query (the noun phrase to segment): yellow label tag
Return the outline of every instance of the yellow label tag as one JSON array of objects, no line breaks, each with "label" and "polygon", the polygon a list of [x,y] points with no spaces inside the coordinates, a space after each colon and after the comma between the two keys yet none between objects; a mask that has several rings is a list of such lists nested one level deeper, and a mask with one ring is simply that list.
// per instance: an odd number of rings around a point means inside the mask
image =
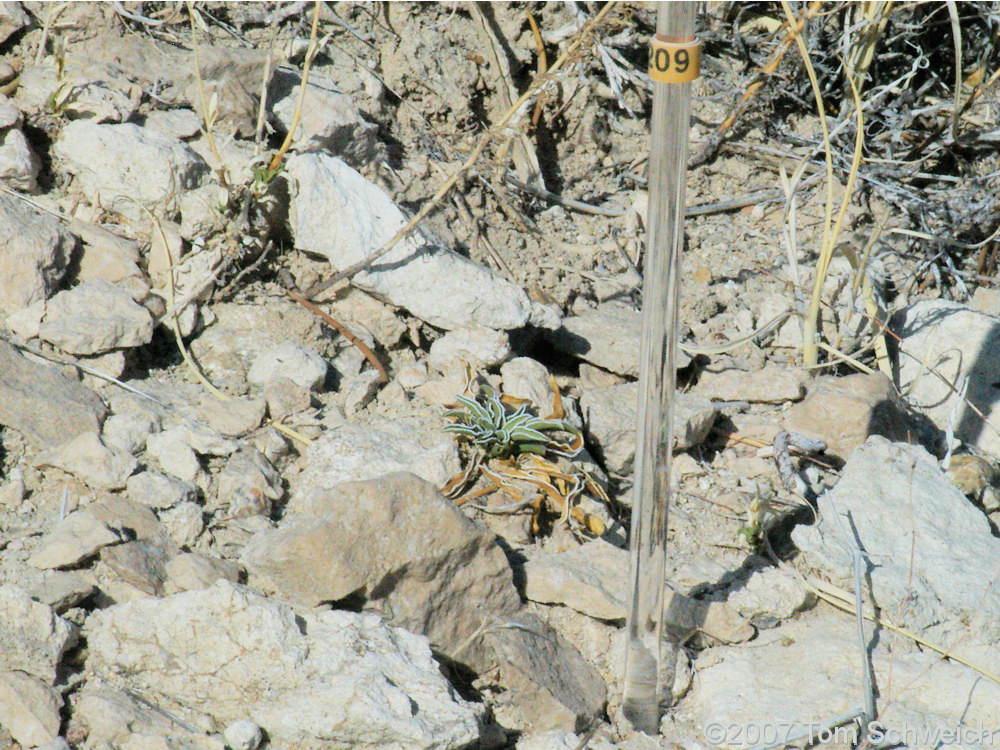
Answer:
[{"label": "yellow label tag", "polygon": [[662,40],[654,36],[650,41],[649,63],[648,70],[650,76],[654,81],[670,83],[688,83],[698,78],[700,74],[700,56],[701,42],[697,39],[685,42],[670,42]]}]

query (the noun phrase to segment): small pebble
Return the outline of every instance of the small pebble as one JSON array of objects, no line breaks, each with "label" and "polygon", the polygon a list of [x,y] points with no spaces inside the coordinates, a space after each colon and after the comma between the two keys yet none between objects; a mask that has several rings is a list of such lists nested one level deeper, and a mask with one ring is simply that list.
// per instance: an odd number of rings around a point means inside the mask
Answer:
[{"label": "small pebble", "polygon": [[228,747],[232,750],[254,750],[262,743],[262,733],[260,727],[250,720],[244,719],[232,723],[224,730],[223,735]]}]

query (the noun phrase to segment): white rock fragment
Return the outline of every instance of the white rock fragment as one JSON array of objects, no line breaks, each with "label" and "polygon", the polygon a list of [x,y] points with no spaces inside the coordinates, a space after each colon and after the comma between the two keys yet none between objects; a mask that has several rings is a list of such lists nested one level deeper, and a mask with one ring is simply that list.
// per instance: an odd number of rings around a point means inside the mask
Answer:
[{"label": "white rock fragment", "polygon": [[505,361],[511,353],[509,336],[506,332],[480,327],[457,328],[446,333],[432,343],[427,361],[428,366],[442,372],[458,367],[463,369],[466,364],[477,370],[494,367]]},{"label": "white rock fragment", "polygon": [[482,708],[460,699],[441,674],[425,638],[385,625],[378,616],[338,611],[298,614],[245,588],[221,580],[209,589],[180,593],[164,599],[142,599],[94,613],[88,621],[89,667],[108,674],[128,673],[132,688],[154,697],[156,704],[188,720],[195,711],[224,726],[248,718],[262,728],[276,747],[317,747],[321,745],[364,748],[404,747],[414,750],[460,750],[478,739]]},{"label": "white rock fragment", "polygon": [[853,575],[850,548],[838,520],[850,513],[860,546],[877,563],[869,572],[873,595],[880,605],[913,630],[943,622],[981,622],[994,639],[1000,636],[1000,597],[984,594],[1000,567],[1000,540],[993,536],[987,518],[954,486],[935,461],[921,446],[893,443],[875,434],[851,455],[836,486],[818,499],[818,525],[795,527],[791,539],[804,553],[806,563],[842,585],[849,585]]},{"label": "white rock fragment", "polygon": [[179,206],[181,213],[181,235],[190,241],[212,235],[224,230],[225,226],[222,213],[228,203],[229,197],[225,188],[215,184],[208,184],[199,188],[184,192],[179,199]]},{"label": "white rock fragment", "polygon": [[227,516],[233,518],[246,517],[252,515],[270,515],[273,503],[281,498],[284,493],[282,477],[261,453],[254,448],[247,446],[233,454],[219,473],[217,479],[217,506],[228,508]]},{"label": "white rock fragment", "polygon": [[135,455],[143,449],[149,436],[160,428],[160,420],[155,416],[149,413],[129,413],[112,414],[106,419],[102,428],[102,440],[108,447]]},{"label": "white rock fragment", "polygon": [[192,502],[196,499],[198,489],[196,485],[186,481],[154,471],[146,470],[129,477],[126,483],[127,496],[133,501],[157,509],[166,509],[184,502]]},{"label": "white rock fragment", "polygon": [[254,360],[247,375],[248,382],[259,386],[263,386],[280,378],[287,378],[303,388],[315,391],[321,388],[325,380],[328,367],[326,361],[314,351],[296,342],[287,341],[261,352]]},{"label": "white rock fragment", "polygon": [[166,110],[154,110],[147,115],[144,124],[147,129],[182,140],[193,137],[198,134],[201,128],[201,118],[194,110],[186,108],[175,108]]},{"label": "white rock fragment", "polygon": [[83,509],[71,513],[56,525],[54,529],[43,537],[40,547],[28,560],[29,564],[41,569],[64,568],[73,566],[96,554],[102,547],[122,541],[120,534],[110,528],[108,524],[98,518],[89,509]]},{"label": "white rock fragment", "polygon": [[76,242],[75,238],[53,218],[39,213],[21,201],[5,194],[0,194],[0,268],[3,268],[4,283],[0,285],[0,312],[9,314],[29,305],[47,299],[66,273]]},{"label": "white rock fragment", "polygon": [[457,444],[452,437],[440,431],[440,427],[417,419],[387,419],[379,418],[366,425],[347,423],[337,429],[325,432],[307,448],[301,463],[301,472],[294,482],[292,504],[306,497],[315,488],[330,487],[341,482],[375,479],[391,472],[409,471],[438,486],[442,486],[460,467]]},{"label": "white rock fragment", "polygon": [[256,750],[263,740],[261,729],[256,723],[247,719],[243,719],[233,722],[222,732],[227,745],[232,750]]},{"label": "white rock fragment", "polygon": [[130,119],[135,110],[135,106],[130,98],[120,89],[107,81],[97,80],[86,80],[81,77],[67,80],[68,89],[60,104],[64,115],[71,120],[85,120],[95,123],[121,123]]},{"label": "white rock fragment", "polygon": [[43,452],[35,458],[34,465],[55,467],[75,476],[94,489],[112,490],[124,488],[126,480],[135,470],[138,464],[135,458],[130,454],[104,445],[95,433],[85,432],[54,448]]},{"label": "white rock fragment", "polygon": [[732,592],[727,598],[727,602],[753,625],[760,628],[773,627],[782,621],[790,619],[794,614],[812,605],[816,598],[795,575],[780,568],[770,568],[754,572],[742,587]]},{"label": "white rock fragment", "polygon": [[381,385],[381,376],[375,369],[363,371],[340,385],[343,393],[343,406],[346,414],[356,413],[367,406],[378,392]]},{"label": "white rock fragment", "polygon": [[[921,410],[942,430],[952,427],[956,438],[969,445],[988,452],[995,458],[1000,457],[1000,437],[995,429],[984,423],[984,417],[992,426],[1000,422],[1000,403],[997,386],[1000,381],[1000,318],[973,311],[961,304],[942,300],[919,302],[893,316],[888,326],[901,337],[899,361],[899,386],[911,404]],[[957,394],[965,387],[965,402]]]},{"label": "white rock fragment", "polygon": [[60,713],[63,703],[62,695],[56,690],[35,677],[20,671],[0,672],[0,726],[4,727],[16,742],[25,747],[39,747],[58,737],[61,720]]},{"label": "white rock fragment", "polygon": [[[522,327],[528,322],[531,306],[523,289],[449,251],[434,248],[416,231],[401,241],[372,267],[353,276],[353,284],[410,311],[413,315],[439,328],[450,329],[472,325],[504,330]],[[308,153],[288,159],[287,173],[291,179],[291,223],[296,247],[328,258],[334,267],[340,269],[360,261],[386,243],[406,222],[406,217],[385,192],[338,159],[315,153]]]},{"label": "white rock fragment", "polygon": [[115,211],[140,226],[148,225],[149,220],[136,201],[158,214],[176,209],[176,201],[181,192],[198,187],[210,171],[205,161],[180,140],[133,124],[103,125],[78,119],[66,125],[53,149],[56,156],[63,161],[66,169],[77,177],[76,187],[103,207]]},{"label": "white rock fragment", "polygon": [[119,286],[103,280],[97,279],[82,284],[72,289],[58,293],[47,303],[45,315],[39,329],[39,337],[69,353],[90,355],[147,344],[152,340],[153,322],[148,310],[134,302],[130,294]]},{"label": "white rock fragment", "polygon": [[171,540],[179,547],[191,547],[195,544],[205,528],[204,509],[195,502],[182,502],[167,510],[160,512],[159,518]]},{"label": "white rock fragment", "polygon": [[549,381],[550,375],[546,367],[538,361],[528,357],[517,357],[503,364],[500,369],[503,393],[519,399],[528,399],[539,411],[540,416],[546,416],[551,410],[554,394]]},{"label": "white rock fragment", "polygon": [[21,29],[31,24],[32,20],[31,15],[23,8],[19,2],[7,2],[0,5],[0,43],[4,42],[12,35]]},{"label": "white rock fragment", "polygon": [[204,473],[197,455],[190,445],[187,438],[187,431],[182,427],[174,427],[150,436],[147,440],[146,448],[149,455],[155,458],[164,472],[187,482],[197,484],[203,479]]},{"label": "white rock fragment", "polygon": [[0,182],[16,190],[32,193],[38,190],[37,177],[41,169],[41,161],[32,149],[22,131],[18,127],[2,125],[3,120],[7,119],[2,111],[7,107],[14,108],[5,102],[5,97],[0,94]]},{"label": "white rock fragment", "polygon": [[32,600],[24,590],[12,584],[0,584],[0,611],[3,615],[0,619],[0,671],[20,671],[34,676],[50,684],[56,679],[56,673],[65,652],[76,643],[77,635],[76,627],[54,613],[49,606]]},{"label": "white rock fragment", "polygon": [[[858,664],[856,623],[838,613],[825,612],[809,618],[795,619],[762,636],[755,647],[719,646],[702,651],[693,665],[697,675],[691,691],[679,705],[674,717],[677,734],[703,734],[707,726],[738,727],[745,738],[772,731],[795,735],[820,721],[854,710],[865,690]],[[901,737],[933,737],[935,732],[950,731],[954,737],[961,726],[968,727],[969,737],[981,737],[982,727],[994,727],[1000,698],[1000,687],[972,670],[922,650],[900,647],[898,640],[887,639],[869,647],[874,686],[893,685],[893,699],[879,710],[879,725]],[[932,747],[936,742],[910,742],[910,747]],[[974,740],[964,746],[989,746]]]},{"label": "white rock fragment", "polygon": [[263,419],[266,411],[267,405],[265,398],[260,396],[248,397],[236,397],[223,401],[209,394],[200,401],[200,415],[205,422],[225,436],[233,437],[245,434],[258,427]]}]

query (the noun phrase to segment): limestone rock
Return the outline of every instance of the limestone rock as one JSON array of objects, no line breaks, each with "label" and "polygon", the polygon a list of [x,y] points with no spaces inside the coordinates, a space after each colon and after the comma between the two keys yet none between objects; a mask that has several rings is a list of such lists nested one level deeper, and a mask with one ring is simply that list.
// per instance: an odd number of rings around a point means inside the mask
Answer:
[{"label": "limestone rock", "polygon": [[[364,165],[374,157],[378,127],[364,119],[351,97],[339,92],[334,82],[321,76],[310,75],[307,85],[304,103],[292,147],[300,151],[322,148],[356,166]],[[301,77],[296,74],[278,71],[272,79],[273,112],[287,133],[291,127],[301,90]]]},{"label": "limestone rock", "polygon": [[41,544],[34,554],[28,560],[29,564],[41,569],[64,568],[73,566],[96,554],[103,547],[122,541],[122,536],[99,518],[88,508],[72,512],[43,537]]},{"label": "limestone rock", "polygon": [[40,447],[52,447],[80,434],[99,432],[107,410],[97,394],[56,369],[25,358],[13,346],[0,339],[0,423],[24,434],[31,442]]},{"label": "limestone rock", "polygon": [[[521,288],[454,253],[433,247],[417,230],[409,235],[369,269],[360,272],[351,279],[353,284],[410,312],[430,324],[447,330],[472,325],[505,330],[522,327],[527,323],[531,309],[528,297]],[[361,260],[382,246],[406,223],[406,217],[383,190],[338,159],[316,153],[308,153],[288,159],[287,170],[291,196],[290,221],[297,248],[327,257],[337,270]]]},{"label": "limestone rock", "polygon": [[55,295],[48,303],[39,330],[39,337],[70,353],[91,355],[107,352],[116,349],[140,346],[151,342],[154,325],[151,316],[145,308],[135,303],[130,294],[118,285],[99,279],[95,279]]},{"label": "limestone rock", "polygon": [[918,435],[917,427],[909,425],[905,405],[896,393],[890,381],[882,374],[857,373],[842,377],[820,377],[813,382],[805,399],[788,410],[783,418],[783,427],[789,431],[826,442],[828,453],[846,458],[872,434],[881,435],[891,440],[903,442]]},{"label": "limestone rock", "polygon": [[241,561],[248,567],[251,585],[281,592],[283,596],[309,606],[361,594],[371,607],[380,607],[392,623],[429,636],[443,651],[483,669],[491,660],[480,641],[467,644],[461,654],[455,652],[481,624],[487,612],[501,615],[521,608],[506,559],[492,533],[470,521],[433,486],[411,474],[398,473],[373,480],[318,488],[296,505],[294,516],[288,517],[279,529],[255,535],[245,549]]},{"label": "limestone rock", "polygon": [[[1000,569],[1000,541],[992,535],[987,518],[948,480],[935,459],[919,446],[891,442],[880,436],[873,436],[851,455],[836,486],[818,499],[818,525],[796,527],[791,538],[803,552],[807,563],[841,585],[848,585],[853,578],[849,543],[841,529],[855,529],[860,546],[876,562],[869,574],[874,596],[880,607],[914,630],[945,622],[979,621],[994,637],[1000,637],[1000,597],[983,595]],[[842,516],[851,513],[852,525]]]},{"label": "limestone rock", "polygon": [[182,591],[210,588],[220,578],[235,583],[239,582],[243,569],[241,565],[233,561],[210,557],[195,553],[183,553],[176,556],[165,564],[167,579],[164,592],[168,595]]},{"label": "limestone rock", "polygon": [[442,486],[460,467],[457,444],[449,435],[440,431],[440,427],[421,419],[377,419],[366,425],[348,423],[324,433],[307,448],[301,463],[301,474],[293,481],[290,509],[296,509],[300,500],[308,497],[314,488],[327,488],[342,482],[374,479],[393,472],[409,471],[438,486]]},{"label": "limestone rock", "polygon": [[[582,395],[580,403],[587,431],[599,447],[608,469],[620,474],[631,473],[635,452],[635,433],[638,416],[638,383],[632,382],[589,390]],[[674,447],[678,450],[685,450],[701,443],[708,435],[714,423],[717,411],[708,399],[701,395],[677,392],[674,397]]]},{"label": "limestone rock", "polygon": [[227,516],[233,518],[245,517],[249,515],[270,515],[273,502],[281,499],[284,494],[282,477],[261,453],[254,448],[247,446],[232,455],[218,475],[218,493],[217,506],[228,508]]},{"label": "limestone rock", "polygon": [[[104,565],[97,571],[99,576],[104,572],[104,566],[112,573],[115,579],[148,596],[159,596],[163,594],[164,586],[167,577],[166,565],[173,551],[151,540],[136,540],[103,548],[100,553],[100,562]],[[117,592],[109,587],[106,582],[102,582],[102,589],[110,593],[115,600],[121,600],[121,588]],[[129,591],[128,598],[134,598]]]},{"label": "limestone rock", "polygon": [[[615,373],[632,377],[638,377],[642,312],[616,303],[608,302],[580,315],[564,318],[560,329],[545,334],[547,339],[558,350]],[[681,368],[690,362],[690,357],[678,349],[676,367]]]},{"label": "limestone rock", "polygon": [[[690,732],[703,737],[708,727],[718,727],[731,733],[708,738],[722,745],[730,737],[733,745],[768,744],[776,731],[776,741],[806,730],[809,722],[816,723],[857,708],[864,691],[857,655],[857,632],[854,620],[839,613],[825,612],[811,617],[797,618],[762,636],[754,648],[723,646],[702,650],[694,664],[697,677],[688,696],[681,702],[673,718],[674,731],[682,736]],[[1000,687],[967,668],[942,658],[938,654],[900,646],[899,640],[879,639],[871,645],[874,684],[881,687],[892,684],[894,697],[878,710],[882,728],[910,737],[932,736],[929,732],[968,727],[980,737],[975,727],[992,727],[1000,697]],[[851,744],[850,735],[844,735],[843,744]],[[917,741],[912,747],[931,746]]]},{"label": "limestone rock", "polygon": [[0,43],[5,42],[10,36],[31,23],[31,16],[23,8],[19,2],[9,2],[0,7]]},{"label": "limestone rock", "polygon": [[4,282],[0,287],[0,312],[8,314],[48,298],[65,275],[76,243],[75,238],[54,218],[39,213],[21,201],[5,194],[0,194],[0,265],[4,270]]},{"label": "limestone rock", "polygon": [[49,606],[32,600],[24,590],[12,584],[0,584],[0,612],[4,613],[0,620],[0,671],[21,671],[34,676],[50,684],[55,680],[57,669],[66,651],[76,643],[77,628],[54,613]]},{"label": "limestone rock", "polygon": [[58,737],[61,720],[60,716],[63,700],[59,692],[35,677],[20,671],[0,672],[0,725],[7,729],[14,740],[24,747],[38,747]]},{"label": "limestone rock", "polygon": [[193,502],[197,496],[198,488],[193,484],[174,477],[154,471],[144,471],[130,476],[126,483],[127,496],[133,501],[157,509],[166,509],[183,502]]},{"label": "limestone rock", "polygon": [[376,615],[334,611],[300,615],[249,590],[221,580],[207,590],[183,592],[164,599],[142,599],[94,613],[88,621],[89,667],[108,674],[128,673],[132,688],[152,697],[160,707],[180,717],[205,716],[216,731],[247,717],[262,728],[275,746],[318,750],[322,747],[443,749],[464,748],[478,738],[482,710],[458,697],[441,675],[426,639],[386,625]]},{"label": "limestone rock", "polygon": [[111,490],[124,488],[128,478],[138,466],[136,459],[129,454],[104,445],[95,433],[87,432],[81,434],[57,447],[39,454],[34,460],[35,466],[52,466],[72,474],[93,488]]},{"label": "limestone rock", "polygon": [[[958,303],[937,300],[919,302],[893,316],[888,326],[901,337],[899,361],[899,383],[909,402],[928,416],[940,430],[945,430],[951,422],[956,439],[1000,458],[1000,435],[984,422],[984,416],[993,426],[1000,422],[1000,401],[997,396],[997,384],[1000,380],[1000,318],[973,311]],[[966,404],[956,395],[967,381]]]},{"label": "limestone rock", "polygon": [[509,337],[505,332],[479,327],[473,328],[458,328],[446,333],[432,344],[427,362],[430,367],[442,372],[456,368],[463,368],[466,364],[478,370],[494,367],[508,358],[511,354]]},{"label": "limestone rock", "polygon": [[280,378],[288,378],[301,387],[310,390],[319,390],[325,381],[328,367],[326,361],[319,354],[296,342],[287,341],[261,352],[254,361],[247,375],[248,382],[259,386],[263,386]]},{"label": "limestone rock", "polygon": [[[178,193],[200,186],[210,171],[205,161],[180,140],[133,124],[98,124],[84,120],[77,120],[66,124],[54,146],[54,153],[64,163],[66,170],[77,176],[75,186],[103,207],[115,211],[140,226],[148,225],[149,219],[137,205],[137,201],[156,213],[175,209]],[[108,159],[107,154],[115,154],[116,158]]]},{"label": "limestone rock", "polygon": [[0,182],[16,190],[29,193],[38,191],[37,177],[41,169],[41,161],[32,149],[23,132],[17,128],[5,128],[0,125]]},{"label": "limestone rock", "polygon": [[803,371],[767,364],[763,369],[752,372],[746,372],[732,369],[719,372],[706,371],[702,373],[693,391],[712,400],[725,401],[747,401],[757,403],[781,403],[800,400],[805,393],[805,375]]},{"label": "limestone rock", "polygon": [[41,583],[33,587],[29,592],[32,598],[51,607],[57,614],[61,614],[67,610],[77,605],[96,592],[96,588],[93,583],[83,577],[80,573],[60,570],[50,570]]},{"label": "limestone rock", "polygon": [[765,628],[773,627],[782,621],[789,619],[798,612],[812,605],[815,601],[815,595],[803,585],[798,578],[791,573],[780,568],[770,568],[754,572],[742,587],[730,593],[726,602],[749,622],[756,627]]}]

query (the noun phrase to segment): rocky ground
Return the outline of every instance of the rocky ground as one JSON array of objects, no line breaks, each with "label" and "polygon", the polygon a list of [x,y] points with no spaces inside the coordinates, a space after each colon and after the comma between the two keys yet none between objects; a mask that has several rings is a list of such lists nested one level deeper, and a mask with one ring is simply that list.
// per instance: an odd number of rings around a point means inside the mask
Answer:
[{"label": "rocky ground", "polygon": [[[996,151],[983,150],[923,164],[925,193],[869,169],[847,208],[843,246],[861,253],[881,225],[864,278],[838,253],[823,284],[822,339],[851,360],[825,352],[816,371],[802,366],[802,320],[823,233],[825,184],[807,183],[790,217],[780,178],[812,153],[819,131],[805,75],[792,64],[787,101],[772,91],[744,114],[731,140],[690,168],[682,304],[668,576],[668,636],[676,651],[672,698],[657,739],[632,731],[621,710],[632,468],[634,459],[649,97],[641,67],[653,11],[636,3],[616,7],[415,229],[372,265],[318,292],[324,281],[382,247],[442,186],[544,68],[573,46],[599,9],[581,4],[326,4],[318,12],[318,55],[309,54],[312,4],[14,3],[0,4],[0,534],[0,748],[492,748],[592,750],[807,744],[821,725],[874,701],[875,717],[910,747],[935,746],[933,731],[960,731],[961,747],[994,747],[1000,688],[999,294],[992,285],[988,221],[929,187],[939,175],[982,214],[981,190],[995,189]],[[731,28],[765,60],[778,16],[733,17],[723,3],[698,20],[706,41],[704,75],[694,86],[692,154],[702,153],[754,73],[718,43]],[[502,416],[552,417],[535,454],[500,437],[489,457],[454,429],[495,391]],[[996,132],[996,92],[971,97],[965,126]],[[910,144],[950,119],[948,92],[925,86],[915,97],[939,97]],[[856,581],[870,620],[860,637],[853,614]],[[293,127],[291,148],[274,171],[268,163]],[[849,161],[836,165],[839,201]],[[306,289],[326,319],[300,303]]]}]

